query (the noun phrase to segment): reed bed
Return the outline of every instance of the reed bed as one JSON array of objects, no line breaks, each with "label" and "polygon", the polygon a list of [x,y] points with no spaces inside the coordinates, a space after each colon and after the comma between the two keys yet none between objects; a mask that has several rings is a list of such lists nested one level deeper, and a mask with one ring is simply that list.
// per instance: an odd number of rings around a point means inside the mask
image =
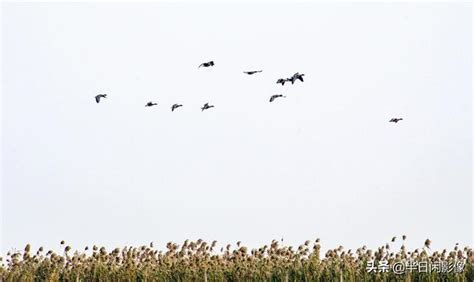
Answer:
[{"label": "reed bed", "polygon": [[[116,248],[110,251],[103,247],[94,246],[75,251],[61,240],[61,253],[46,251],[41,247],[36,251],[32,251],[29,244],[21,251],[10,252],[0,260],[0,281],[283,281],[452,281],[474,281],[474,254],[471,247],[461,247],[457,245],[451,250],[434,251],[430,249],[431,241],[427,238],[423,247],[410,251],[405,248],[405,235],[400,246],[397,250],[392,250],[396,237],[377,249],[371,250],[364,246],[354,250],[345,250],[342,246],[328,250],[322,256],[320,240],[307,241],[296,248],[282,245],[281,241],[273,240],[270,244],[254,249],[249,249],[240,243],[219,248],[216,241],[208,243],[201,239],[194,241],[187,240],[181,244],[169,242],[163,250],[156,249],[152,243],[145,246]],[[394,270],[393,265],[404,265],[404,271]]]}]

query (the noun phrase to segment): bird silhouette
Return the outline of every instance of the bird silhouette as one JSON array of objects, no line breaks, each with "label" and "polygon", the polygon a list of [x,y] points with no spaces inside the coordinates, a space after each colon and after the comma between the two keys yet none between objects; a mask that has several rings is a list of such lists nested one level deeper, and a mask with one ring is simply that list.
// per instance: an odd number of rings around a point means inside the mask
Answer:
[{"label": "bird silhouette", "polygon": [[262,70],[258,70],[260,71],[244,71],[245,74],[251,75],[262,72]]},{"label": "bird silhouette", "polygon": [[304,82],[303,78],[304,74],[299,74],[298,72],[296,73],[290,78],[288,80],[292,82],[293,85],[296,80],[301,80],[299,81]]},{"label": "bird silhouette", "polygon": [[388,121],[390,122],[397,123],[402,120],[404,119],[402,118],[393,118]]},{"label": "bird silhouette", "polygon": [[281,98],[279,97],[285,98],[287,97],[281,94],[275,94],[277,95],[272,95],[270,98],[269,102],[273,102],[276,98]]},{"label": "bird silhouette", "polygon": [[147,107],[151,107],[157,105],[157,103],[154,103],[150,101],[151,102],[149,102],[144,106]]},{"label": "bird silhouette", "polygon": [[176,109],[183,106],[182,104],[173,104],[171,108],[172,113],[175,109]]},{"label": "bird silhouette", "polygon": [[282,84],[282,87],[284,85],[287,80],[288,82],[288,79],[285,79],[281,78],[279,79],[278,79],[276,83],[278,84]]},{"label": "bird silhouette", "polygon": [[214,66],[214,62],[213,61],[209,61],[209,62],[202,63],[198,68],[203,67],[209,67]]},{"label": "bird silhouette", "polygon": [[432,243],[430,239],[426,239],[424,244],[426,248],[430,249],[430,247],[431,243]]},{"label": "bird silhouette", "polygon": [[203,111],[214,107],[214,105],[209,105],[209,103],[205,103],[201,109]]},{"label": "bird silhouette", "polygon": [[107,96],[107,94],[98,94],[100,95],[96,95],[95,98],[96,102],[99,103],[101,98],[106,98]]}]

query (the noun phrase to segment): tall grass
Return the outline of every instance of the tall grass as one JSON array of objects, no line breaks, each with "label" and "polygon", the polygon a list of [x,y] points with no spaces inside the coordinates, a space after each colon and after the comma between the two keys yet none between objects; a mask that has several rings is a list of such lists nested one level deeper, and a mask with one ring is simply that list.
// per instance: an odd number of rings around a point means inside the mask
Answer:
[{"label": "tall grass", "polygon": [[[103,247],[93,246],[90,250],[87,246],[83,251],[75,251],[62,240],[61,244],[63,253],[58,254],[50,250],[46,252],[41,246],[36,252],[32,252],[30,244],[26,246],[23,251],[10,252],[1,262],[0,273],[0,281],[286,281],[454,281],[474,281],[474,254],[471,247],[460,248],[457,244],[452,250],[433,251],[429,250],[431,241],[427,240],[422,248],[410,251],[405,248],[405,235],[399,250],[392,250],[396,237],[389,243],[374,250],[363,247],[353,250],[345,250],[342,246],[328,250],[323,256],[319,239],[305,242],[297,248],[282,245],[275,239],[268,245],[250,250],[239,242],[233,248],[230,244],[223,248],[217,249],[217,242],[208,243],[200,239],[196,241],[187,240],[181,245],[169,242],[164,250],[155,249],[152,243],[148,246],[116,248],[110,251]],[[446,266],[453,265],[465,265],[456,271],[452,269],[428,271],[408,270],[398,275],[391,270],[384,272],[376,267],[385,261],[390,265],[397,263],[424,263],[429,265],[442,263]],[[372,265],[377,268],[371,270]]]}]

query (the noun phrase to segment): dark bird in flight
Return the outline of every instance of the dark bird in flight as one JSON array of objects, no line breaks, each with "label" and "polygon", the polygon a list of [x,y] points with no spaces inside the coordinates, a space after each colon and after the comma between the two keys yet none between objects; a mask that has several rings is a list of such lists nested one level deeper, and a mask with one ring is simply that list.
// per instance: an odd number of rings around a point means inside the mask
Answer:
[{"label": "dark bird in flight", "polygon": [[154,103],[150,101],[151,102],[149,102],[144,106],[147,107],[151,107],[157,105],[157,103]]},{"label": "dark bird in flight", "polygon": [[107,96],[107,94],[98,94],[100,95],[96,95],[95,98],[96,102],[99,103],[101,98],[106,98]]},{"label": "dark bird in flight", "polygon": [[281,98],[286,98],[286,96],[284,96],[281,94],[275,94],[277,95],[272,95],[270,98],[269,102],[273,102],[276,98],[283,97]]},{"label": "dark bird in flight", "polygon": [[301,81],[302,82],[304,82],[303,78],[304,74],[299,74],[298,72],[296,73],[292,76],[292,77],[287,80],[292,82],[293,85],[294,83],[297,79]]},{"label": "dark bird in flight", "polygon": [[262,72],[262,70],[258,70],[260,71],[244,71],[245,74],[251,75]]},{"label": "dark bird in flight", "polygon": [[424,244],[426,248],[430,249],[430,247],[431,243],[432,243],[430,239],[426,239]]},{"label": "dark bird in flight", "polygon": [[214,66],[214,62],[213,61],[209,61],[209,62],[202,63],[198,68],[203,67],[209,67]]},{"label": "dark bird in flight", "polygon": [[284,85],[286,81],[289,81],[289,79],[285,79],[281,78],[279,79],[278,79],[276,83],[278,84],[282,84],[282,87]]},{"label": "dark bird in flight", "polygon": [[176,109],[183,106],[182,104],[173,104],[171,108],[172,112]]},{"label": "dark bird in flight", "polygon": [[402,118],[393,118],[388,121],[391,122],[397,123],[402,120],[404,119]]},{"label": "dark bird in flight", "polygon": [[203,111],[214,107],[214,105],[209,105],[209,103],[205,103],[201,109]]}]

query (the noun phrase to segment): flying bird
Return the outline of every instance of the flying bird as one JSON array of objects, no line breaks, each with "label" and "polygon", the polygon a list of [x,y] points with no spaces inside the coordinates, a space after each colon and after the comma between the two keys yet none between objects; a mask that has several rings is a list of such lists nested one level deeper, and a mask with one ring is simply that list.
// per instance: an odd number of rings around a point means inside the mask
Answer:
[{"label": "flying bird", "polygon": [[173,104],[171,108],[172,113],[175,109],[176,109],[183,106],[182,104]]},{"label": "flying bird", "polygon": [[245,74],[251,75],[262,72],[262,70],[258,70],[260,71],[244,71]]},{"label": "flying bird", "polygon": [[99,103],[101,98],[106,98],[107,96],[107,94],[98,94],[100,95],[96,95],[95,98],[96,102]]},{"label": "flying bird", "polygon": [[430,239],[426,239],[424,244],[426,248],[430,249],[430,247],[431,243],[432,243]]},{"label": "flying bird", "polygon": [[151,102],[149,102],[144,106],[147,107],[151,107],[157,105],[157,103],[154,103],[150,101]]},{"label": "flying bird", "polygon": [[278,84],[282,84],[282,87],[284,85],[286,81],[290,81],[287,79],[279,78],[281,79],[278,79],[276,83]]},{"label": "flying bird", "polygon": [[209,62],[202,63],[198,68],[203,67],[207,67],[214,66],[214,62],[213,61],[209,61]]},{"label": "flying bird", "polygon": [[296,73],[289,79],[288,80],[292,82],[293,85],[294,83],[297,79],[301,81],[302,82],[304,82],[303,78],[304,74],[301,74],[297,72],[298,73]]},{"label": "flying bird", "polygon": [[398,123],[400,121],[404,119],[402,118],[393,118],[388,122]]},{"label": "flying bird", "polygon": [[203,111],[214,107],[214,105],[209,105],[209,103],[205,103],[201,109]]},{"label": "flying bird", "polygon": [[281,98],[286,98],[286,96],[284,96],[281,94],[275,94],[277,95],[272,95],[270,98],[269,102],[273,102],[276,98],[283,97]]}]

